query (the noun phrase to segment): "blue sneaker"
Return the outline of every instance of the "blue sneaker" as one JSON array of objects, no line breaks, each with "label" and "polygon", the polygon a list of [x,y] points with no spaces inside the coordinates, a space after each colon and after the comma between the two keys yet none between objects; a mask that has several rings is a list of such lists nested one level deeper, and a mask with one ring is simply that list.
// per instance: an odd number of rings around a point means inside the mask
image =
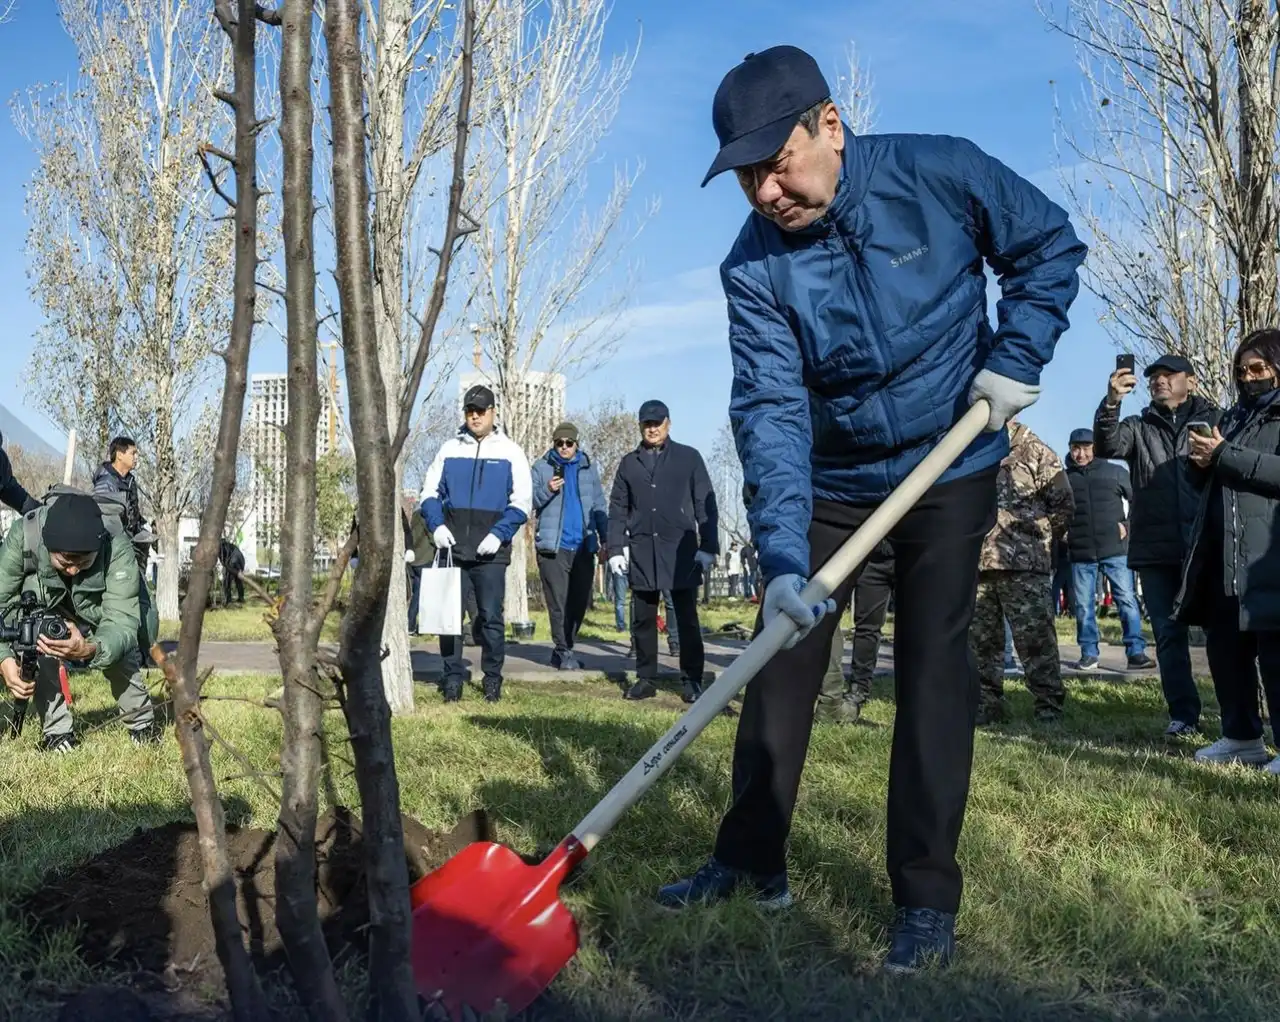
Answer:
[{"label": "blue sneaker", "polygon": [[713,856],[691,876],[660,888],[657,898],[658,904],[670,908],[683,908],[694,904],[711,905],[727,900],[741,888],[750,888],[752,900],[760,907],[769,910],[789,908],[792,903],[785,872],[771,876],[763,876],[732,868],[720,863]]},{"label": "blue sneaker", "polygon": [[897,908],[890,936],[890,949],[883,963],[884,971],[897,974],[910,974],[929,967],[943,968],[950,964],[955,952],[955,914],[931,909]]}]

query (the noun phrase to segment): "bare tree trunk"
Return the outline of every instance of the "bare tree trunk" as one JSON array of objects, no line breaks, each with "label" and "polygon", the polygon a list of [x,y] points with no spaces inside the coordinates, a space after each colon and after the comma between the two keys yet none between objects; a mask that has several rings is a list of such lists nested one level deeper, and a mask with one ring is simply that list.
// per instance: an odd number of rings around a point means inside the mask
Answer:
[{"label": "bare tree trunk", "polygon": [[525,527],[521,526],[513,536],[510,552],[510,561],[505,576],[504,615],[506,622],[527,622],[529,618],[528,593],[528,546]]},{"label": "bare tree trunk", "polygon": [[[159,561],[156,589],[157,613],[160,621],[176,621],[180,619],[179,587],[181,563],[180,536],[180,520],[175,512],[168,512],[156,516],[156,523],[160,544],[160,552],[164,557]],[[188,580],[188,596],[195,583],[194,570]]]},{"label": "bare tree trunk", "polygon": [[371,1017],[389,1022],[416,1022],[419,1007],[409,962],[410,916],[398,787],[390,729],[390,710],[382,685],[381,644],[390,580],[398,504],[394,490],[394,464],[385,412],[386,392],[379,363],[370,257],[360,34],[360,0],[328,0],[325,11],[333,149],[333,201],[342,338],[349,389],[353,443],[359,454],[356,463],[360,555],[342,631],[340,661],[347,694],[345,705],[362,804],[362,828],[367,852]]},{"label": "bare tree trunk", "polygon": [[[255,79],[255,0],[240,0],[235,13],[229,0],[216,0],[215,13],[234,44],[235,93],[218,95],[235,110],[236,230],[232,329],[224,357],[225,371],[222,405],[210,498],[192,560],[188,599],[180,630],[177,664],[166,664],[158,646],[152,656],[163,666],[173,694],[176,729],[197,822],[206,892],[208,896],[217,952],[225,976],[236,1022],[257,1022],[270,1014],[243,940],[237,911],[235,880],[226,849],[224,812],[216,790],[209,749],[203,733],[197,660],[208,593],[235,478],[236,455],[243,412],[256,299],[257,225]],[[176,531],[166,549],[166,565],[177,562]]]},{"label": "bare tree trunk", "polygon": [[1265,326],[1274,326],[1277,319],[1277,226],[1272,192],[1275,187],[1277,115],[1273,55],[1276,44],[1276,28],[1271,0],[1239,0],[1236,21],[1236,33],[1238,56],[1240,249],[1238,253],[1239,279],[1238,302],[1241,336]]},{"label": "bare tree trunk", "polygon": [[276,916],[297,990],[311,1019],[344,1022],[349,1017],[334,974],[317,911],[315,841],[322,750],[323,706],[317,683],[316,658],[319,624],[311,620],[316,512],[316,430],[321,406],[317,381],[317,332],[313,216],[313,112],[311,96],[313,7],[311,0],[286,0],[283,11],[283,35],[279,80],[282,113],[283,227],[286,276],[288,411],[285,440],[287,465],[281,535],[281,610],[274,627],[283,679],[282,797],[276,848]]}]

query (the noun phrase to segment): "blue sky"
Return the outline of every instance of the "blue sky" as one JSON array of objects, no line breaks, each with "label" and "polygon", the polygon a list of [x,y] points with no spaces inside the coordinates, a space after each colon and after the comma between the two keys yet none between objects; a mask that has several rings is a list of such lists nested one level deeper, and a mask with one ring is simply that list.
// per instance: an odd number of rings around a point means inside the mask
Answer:
[{"label": "blue sky", "polygon": [[[658,198],[661,206],[627,255],[638,268],[638,283],[623,322],[627,331],[615,360],[588,377],[569,380],[569,408],[617,395],[633,408],[649,397],[663,398],[672,410],[674,436],[709,452],[716,432],[725,420],[730,380],[724,309],[716,269],[746,214],[745,201],[728,175],[700,190],[699,182],[716,148],[710,121],[710,100],[722,75],[748,52],[786,42],[812,51],[833,83],[843,68],[845,46],[852,40],[874,77],[878,130],[965,135],[1058,198],[1051,79],[1069,100],[1078,80],[1071,43],[1048,28],[1031,0],[860,0],[819,0],[785,5],[773,0],[616,0],[608,41],[615,50],[635,45],[643,22],[643,36],[630,89],[599,155],[602,182],[618,164],[642,161],[645,169],[635,192],[636,203]],[[6,371],[0,375],[0,401],[60,447],[60,433],[26,402],[20,367],[40,319],[25,290],[23,188],[33,168],[30,153],[6,116],[0,127],[0,302],[5,310]],[[1062,451],[1070,429],[1088,423],[1114,363],[1115,347],[1097,322],[1100,306],[1082,289],[1054,361],[1044,373],[1042,400],[1023,417],[1049,444]],[[0,28],[0,93],[8,97],[36,82],[64,79],[74,73],[74,55],[57,19],[52,0],[20,0],[11,23]],[[283,370],[283,347],[266,330],[253,357],[254,371]]]}]

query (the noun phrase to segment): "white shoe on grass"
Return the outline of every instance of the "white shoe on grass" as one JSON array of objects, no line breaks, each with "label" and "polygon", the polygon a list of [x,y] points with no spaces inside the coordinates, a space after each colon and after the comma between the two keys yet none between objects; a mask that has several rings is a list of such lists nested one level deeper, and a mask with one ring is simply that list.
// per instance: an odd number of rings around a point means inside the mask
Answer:
[{"label": "white shoe on grass", "polygon": [[1280,776],[1280,756],[1278,756],[1269,763],[1265,768],[1265,772],[1273,775]]},{"label": "white shoe on grass", "polygon": [[1262,738],[1250,740],[1237,740],[1224,737],[1195,753],[1195,761],[1203,763],[1222,764],[1239,763],[1249,765],[1261,765],[1269,762],[1271,757]]}]

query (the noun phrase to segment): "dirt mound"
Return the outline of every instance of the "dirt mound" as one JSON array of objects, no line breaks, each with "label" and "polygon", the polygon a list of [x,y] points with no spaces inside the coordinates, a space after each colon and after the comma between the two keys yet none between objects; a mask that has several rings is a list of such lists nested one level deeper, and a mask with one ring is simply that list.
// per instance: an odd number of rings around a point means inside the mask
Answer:
[{"label": "dirt mound", "polygon": [[[130,839],[61,874],[52,876],[20,908],[34,919],[38,933],[79,926],[81,954],[89,964],[107,965],[161,975],[168,987],[222,983],[202,880],[202,864],[195,824],[173,823],[154,829],[137,831]],[[317,879],[319,914],[333,955],[363,950],[368,911],[359,818],[344,810],[322,816],[317,825]],[[228,827],[228,853],[237,878],[240,921],[257,966],[267,970],[286,964],[274,917],[274,833],[256,829]],[[473,841],[492,839],[484,813],[473,813],[447,834],[431,831],[410,817],[403,817],[407,861],[412,882]]]}]

